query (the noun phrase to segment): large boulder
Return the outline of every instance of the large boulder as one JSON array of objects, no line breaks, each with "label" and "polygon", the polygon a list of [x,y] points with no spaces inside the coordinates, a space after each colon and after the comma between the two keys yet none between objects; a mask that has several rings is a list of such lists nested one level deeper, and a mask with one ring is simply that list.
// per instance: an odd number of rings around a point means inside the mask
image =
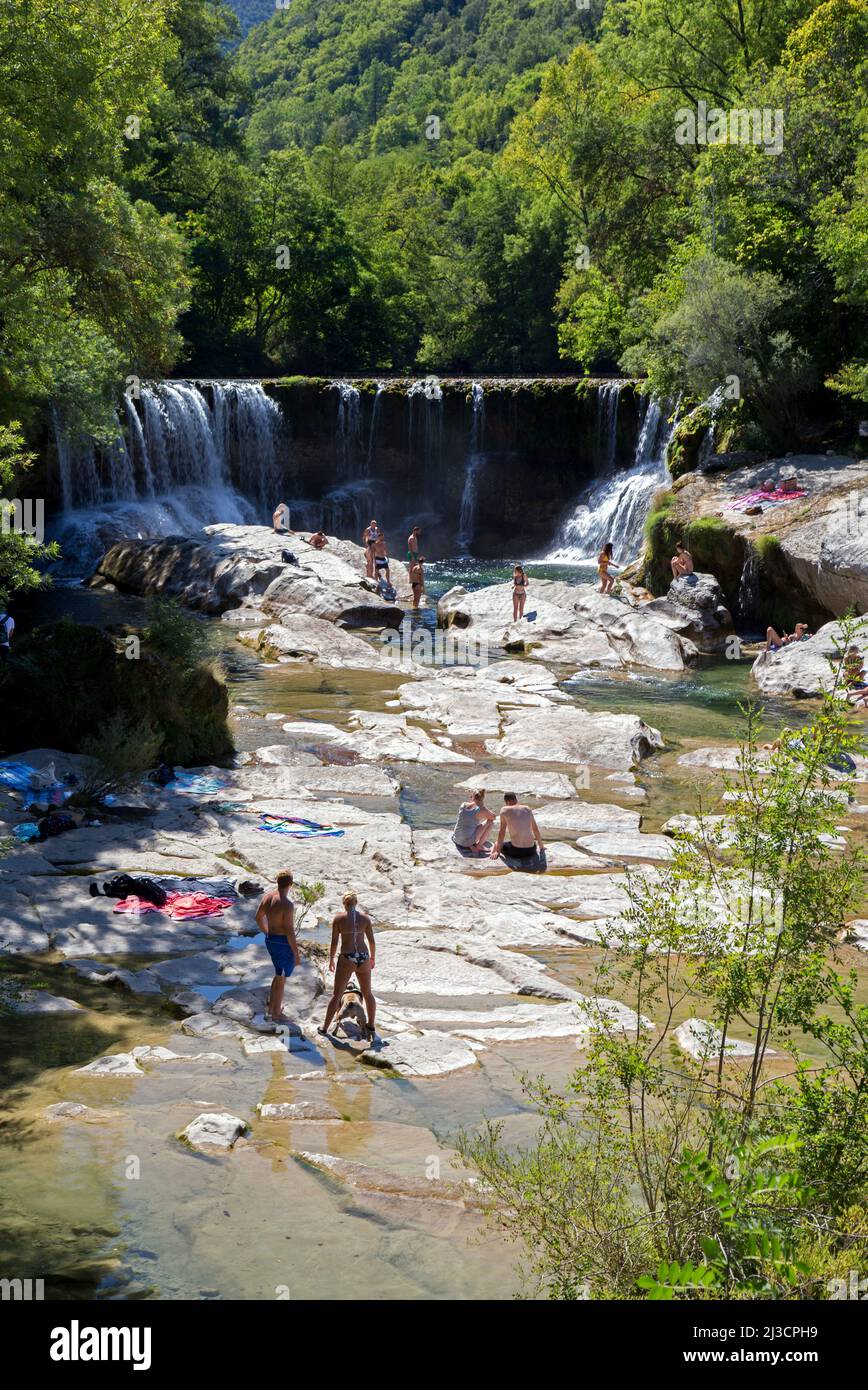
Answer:
[{"label": "large boulder", "polygon": [[[822,692],[831,688],[835,681],[842,641],[841,626],[836,622],[829,622],[808,640],[790,644],[776,651],[764,651],[756,659],[752,668],[752,676],[762,693],[768,695],[782,695],[800,698],[818,698]],[[863,661],[868,661],[868,633],[863,632],[851,640],[862,651]]]},{"label": "large boulder", "polygon": [[719,652],[733,631],[732,617],[724,602],[719,583],[713,574],[694,573],[674,579],[666,596],[652,600],[642,610],[645,615],[650,614],[685,639],[689,640],[703,653]]}]

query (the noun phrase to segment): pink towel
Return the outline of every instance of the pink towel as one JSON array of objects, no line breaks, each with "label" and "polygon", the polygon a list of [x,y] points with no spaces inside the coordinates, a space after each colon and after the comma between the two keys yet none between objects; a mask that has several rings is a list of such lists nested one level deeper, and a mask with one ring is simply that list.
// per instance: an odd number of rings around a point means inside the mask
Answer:
[{"label": "pink towel", "polygon": [[113,909],[114,913],[124,913],[132,915],[140,915],[147,912],[158,912],[162,910],[154,904],[134,895],[132,895],[124,899],[117,901]]}]

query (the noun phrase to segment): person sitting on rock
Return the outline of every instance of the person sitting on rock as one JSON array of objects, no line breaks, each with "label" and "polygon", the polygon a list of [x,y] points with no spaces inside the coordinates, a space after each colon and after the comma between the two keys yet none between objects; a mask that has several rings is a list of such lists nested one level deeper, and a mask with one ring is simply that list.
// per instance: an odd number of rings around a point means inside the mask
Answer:
[{"label": "person sitting on rock", "polygon": [[694,564],[692,556],[681,541],[675,543],[676,554],[671,559],[671,566],[673,579],[678,579],[694,572]]},{"label": "person sitting on rock", "polygon": [[765,651],[775,651],[787,645],[802,641],[809,640],[812,635],[809,630],[807,624],[801,622],[795,624],[795,631],[791,634],[780,635],[772,626],[767,628]]},{"label": "person sitting on rock", "polygon": [[507,857],[517,859],[533,858],[538,849],[539,855],[544,855],[544,845],[534,816],[529,807],[519,802],[515,793],[509,792],[504,794],[504,805],[500,815],[499,831],[496,843],[491,851],[490,858],[496,858],[502,853]]},{"label": "person sitting on rock", "polygon": [[848,698],[855,704],[868,704],[868,683],[865,679],[864,663],[862,654],[857,645],[853,644],[848,648],[842,662],[844,682],[847,690]]},{"label": "person sitting on rock", "polygon": [[286,980],[301,962],[294,930],[294,905],[288,895],[293,882],[293,874],[285,869],[278,872],[276,880],[276,891],[267,892],[262,896],[255,915],[255,920],[261,931],[265,932],[265,943],[274,966],[275,974],[271,985],[265,1017],[273,1023],[286,1023],[290,1021],[283,1012],[283,1000]]},{"label": "person sitting on rock", "polygon": [[309,544],[314,548],[321,551],[327,544],[327,538],[321,530],[312,534],[309,538]]},{"label": "person sitting on rock", "polygon": [[474,791],[470,801],[464,802],[459,808],[451,838],[457,847],[477,853],[484,852],[486,838],[495,818],[494,814],[485,806],[485,789]]},{"label": "person sitting on rock", "polygon": [[343,911],[333,917],[329,964],[329,970],[334,972],[333,994],[328,1004],[324,1022],[319,1032],[326,1035],[351,978],[355,974],[363,996],[367,1015],[366,1034],[369,1040],[374,1040],[376,1003],[371,988],[371,973],[375,964],[375,941],[371,918],[358,908],[357,894],[348,891],[342,896]]},{"label": "person sitting on rock", "polygon": [[613,544],[609,541],[604,546],[597,558],[600,586],[599,593],[604,594],[612,594],[614,587],[614,579],[609,573],[610,568],[618,569],[613,560]]},{"label": "person sitting on rock", "polygon": [[275,531],[280,534],[286,534],[290,532],[290,511],[288,505],[284,502],[280,502],[273,513],[273,527]]}]

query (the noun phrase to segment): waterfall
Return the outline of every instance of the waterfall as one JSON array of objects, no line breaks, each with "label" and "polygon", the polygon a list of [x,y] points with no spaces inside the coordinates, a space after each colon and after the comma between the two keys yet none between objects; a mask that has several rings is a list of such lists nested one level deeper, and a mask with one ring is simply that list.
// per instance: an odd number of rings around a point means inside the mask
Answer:
[{"label": "waterfall", "polygon": [[[667,481],[666,452],[675,424],[677,404],[672,422],[668,423],[660,404],[654,397],[644,397],[641,411],[639,432],[631,468],[614,471],[599,479],[583,492],[575,508],[562,527],[553,550],[546,556],[546,560],[573,563],[592,561],[607,542],[612,542],[616,561],[624,564],[637,556],[642,546],[644,525],[654,494]],[[615,413],[606,402],[607,420]]]},{"label": "waterfall", "polygon": [[609,382],[600,386],[597,391],[597,452],[600,471],[604,473],[613,472],[616,460],[618,411],[623,382]]},{"label": "waterfall", "polygon": [[753,545],[747,542],[745,556],[740,576],[736,602],[736,618],[740,626],[749,627],[756,619],[759,595],[759,569],[757,555]]},{"label": "waterfall", "polygon": [[365,475],[370,475],[371,469],[375,454],[381,399],[385,386],[383,382],[377,381],[376,388],[372,409],[367,450],[365,460]]},{"label": "waterfall", "polygon": [[117,436],[107,445],[67,432],[60,412],[55,407],[53,417],[62,512],[51,530],[63,550],[62,573],[81,573],[90,568],[109,545],[123,538],[197,534],[206,525],[222,522],[250,524],[269,520],[280,484],[278,445],[282,423],[281,410],[257,382],[166,382],[142,386],[139,400],[124,396],[126,439],[118,421]]},{"label": "waterfall", "polygon": [[436,376],[430,376],[412,384],[407,391],[408,407],[408,485],[413,487],[412,472],[414,425],[414,406],[417,399],[421,401],[423,426],[422,431],[423,467],[440,469],[442,463],[443,441],[443,399],[440,381]]},{"label": "waterfall", "polygon": [[456,545],[459,556],[469,556],[473,536],[476,508],[478,475],[485,457],[481,450],[484,433],[484,390],[481,383],[472,383],[471,400],[472,407],[469,450],[465,467],[465,477],[460,505]]},{"label": "waterfall", "polygon": [[331,389],[338,391],[338,401],[335,446],[338,473],[341,478],[350,478],[355,470],[355,461],[360,452],[361,434],[360,392],[351,382],[340,380],[331,383]]},{"label": "waterfall", "polygon": [[295,530],[312,532],[321,529],[328,534],[351,539],[360,545],[363,531],[376,511],[374,494],[366,479],[356,479],[330,490],[321,500],[303,499],[293,499],[291,506],[292,523]]},{"label": "waterfall", "polygon": [[697,456],[697,468],[702,469],[707,462],[714,450],[715,436],[717,417],[725,399],[725,387],[719,385],[697,409],[695,413],[704,408],[708,408],[711,415],[710,423],[705,432]]}]

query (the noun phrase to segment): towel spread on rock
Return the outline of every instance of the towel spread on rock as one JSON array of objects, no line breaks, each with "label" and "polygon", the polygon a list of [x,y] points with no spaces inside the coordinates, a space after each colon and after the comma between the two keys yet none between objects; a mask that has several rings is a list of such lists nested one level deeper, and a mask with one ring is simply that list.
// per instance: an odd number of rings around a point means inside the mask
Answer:
[{"label": "towel spread on rock", "polygon": [[53,761],[45,772],[19,760],[10,760],[0,764],[0,784],[14,791],[37,795],[40,801],[58,805],[75,790],[74,786],[69,784],[65,785],[57,779]]},{"label": "towel spread on rock", "polygon": [[167,893],[164,908],[132,895],[115,903],[114,911],[139,916],[142,912],[165,911],[172,920],[185,920],[208,917],[222,916],[224,908],[233,906],[234,899],[212,897],[203,892]]},{"label": "towel spread on rock", "polygon": [[272,814],[263,814],[260,819],[261,823],[256,827],[258,830],[287,835],[297,838],[332,837],[342,836],[345,831],[329,826],[325,826],[302,818],[283,816]]},{"label": "towel spread on rock", "polygon": [[226,789],[229,781],[229,774],[219,775],[215,774],[195,773],[181,768],[175,774],[174,781],[168,784],[168,790],[200,797],[216,794]]},{"label": "towel spread on rock", "polygon": [[808,494],[803,490],[784,491],[779,488],[771,492],[759,489],[738,498],[726,504],[728,510],[742,511],[753,505],[775,505],[804,497]]}]

